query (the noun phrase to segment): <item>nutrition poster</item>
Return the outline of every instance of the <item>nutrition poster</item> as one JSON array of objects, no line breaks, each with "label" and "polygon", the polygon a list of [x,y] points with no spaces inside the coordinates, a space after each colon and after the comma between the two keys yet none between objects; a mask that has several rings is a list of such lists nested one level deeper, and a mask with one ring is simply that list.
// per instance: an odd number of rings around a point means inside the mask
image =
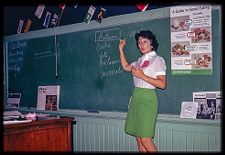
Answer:
[{"label": "nutrition poster", "polygon": [[207,75],[212,74],[212,32],[211,28],[212,24],[211,19],[211,6],[207,5],[197,5],[195,6],[179,6],[170,8],[170,20],[171,42],[171,71],[172,75]]}]

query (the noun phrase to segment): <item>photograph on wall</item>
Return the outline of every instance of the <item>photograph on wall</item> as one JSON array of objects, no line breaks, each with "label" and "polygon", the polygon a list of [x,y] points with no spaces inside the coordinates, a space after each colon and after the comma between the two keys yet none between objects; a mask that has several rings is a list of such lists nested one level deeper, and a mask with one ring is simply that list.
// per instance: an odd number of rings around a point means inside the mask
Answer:
[{"label": "photograph on wall", "polygon": [[170,21],[171,43],[171,75],[211,75],[212,73],[212,31],[212,25],[211,21],[212,11],[210,5],[200,5],[192,6],[186,5],[188,6],[170,7]]}]

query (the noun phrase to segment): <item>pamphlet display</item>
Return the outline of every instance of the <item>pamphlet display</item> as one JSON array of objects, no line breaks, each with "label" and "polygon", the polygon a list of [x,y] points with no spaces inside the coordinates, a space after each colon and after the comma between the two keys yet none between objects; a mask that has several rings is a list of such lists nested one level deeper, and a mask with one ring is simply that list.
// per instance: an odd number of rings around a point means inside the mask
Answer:
[{"label": "pamphlet display", "polygon": [[182,102],[181,112],[180,114],[180,118],[192,118],[196,119],[198,104],[197,102]]},{"label": "pamphlet display", "polygon": [[37,105],[37,110],[43,110],[58,111],[59,109],[59,98],[60,90],[60,86],[38,86],[38,90]]},{"label": "pamphlet display", "polygon": [[15,109],[19,108],[20,101],[21,95],[21,93],[8,93],[7,104],[6,105],[6,109]]},{"label": "pamphlet display", "polygon": [[193,102],[197,102],[198,103],[197,118],[200,119],[220,119],[222,114],[221,115],[222,109],[222,93],[219,91],[207,91],[205,92],[193,92]]}]

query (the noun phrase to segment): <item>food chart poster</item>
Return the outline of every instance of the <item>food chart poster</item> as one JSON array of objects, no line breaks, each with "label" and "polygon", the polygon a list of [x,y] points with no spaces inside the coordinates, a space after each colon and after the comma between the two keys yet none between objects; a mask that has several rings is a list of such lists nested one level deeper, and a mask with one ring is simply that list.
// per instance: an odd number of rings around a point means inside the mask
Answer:
[{"label": "food chart poster", "polygon": [[194,6],[178,6],[170,8],[170,20],[171,42],[171,71],[172,75],[208,75],[212,74],[212,22],[211,5],[196,5]]}]

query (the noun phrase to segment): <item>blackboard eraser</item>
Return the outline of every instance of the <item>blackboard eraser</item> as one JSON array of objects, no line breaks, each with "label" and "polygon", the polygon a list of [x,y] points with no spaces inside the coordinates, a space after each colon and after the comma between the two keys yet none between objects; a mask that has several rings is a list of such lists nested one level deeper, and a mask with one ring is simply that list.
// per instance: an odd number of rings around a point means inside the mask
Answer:
[{"label": "blackboard eraser", "polygon": [[95,110],[87,110],[88,113],[99,113],[99,111]]}]

